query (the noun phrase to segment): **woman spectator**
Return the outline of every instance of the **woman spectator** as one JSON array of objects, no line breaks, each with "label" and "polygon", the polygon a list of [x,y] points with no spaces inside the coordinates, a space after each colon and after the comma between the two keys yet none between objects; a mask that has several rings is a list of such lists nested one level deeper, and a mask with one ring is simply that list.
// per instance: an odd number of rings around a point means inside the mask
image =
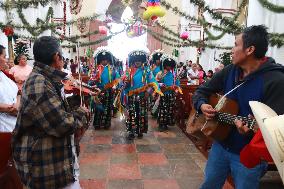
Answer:
[{"label": "woman spectator", "polygon": [[193,63],[190,70],[188,70],[187,77],[189,81],[192,85],[199,85],[199,73],[198,68],[196,63]]},{"label": "woman spectator", "polygon": [[[12,132],[15,127],[16,123],[16,118],[18,110],[19,99],[17,94],[21,94],[18,91],[17,85],[3,73],[2,69],[0,69],[0,82],[1,80],[0,89],[0,132]],[[6,63],[6,53],[5,49],[1,44],[0,46],[0,66],[1,68],[5,67]]]},{"label": "woman spectator", "polygon": [[27,64],[27,57],[23,54],[21,54],[17,56],[15,60],[15,66],[14,66],[11,68],[9,73],[13,75],[16,81],[17,85],[19,88],[20,89],[22,88],[23,84],[28,77],[32,71],[32,67]]},{"label": "woman spectator", "polygon": [[204,78],[205,80],[206,74],[203,68],[200,64],[197,64],[198,74],[199,84],[203,84],[205,82]]}]

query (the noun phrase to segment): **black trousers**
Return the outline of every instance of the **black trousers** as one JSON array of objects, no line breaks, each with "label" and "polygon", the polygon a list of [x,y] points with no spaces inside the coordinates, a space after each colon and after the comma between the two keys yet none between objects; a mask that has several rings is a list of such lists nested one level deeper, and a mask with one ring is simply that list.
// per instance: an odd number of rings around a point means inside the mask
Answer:
[{"label": "black trousers", "polygon": [[163,95],[165,96],[161,96],[158,113],[158,119],[159,127],[163,127],[167,126],[172,125],[174,124],[174,120],[175,116],[174,115],[175,109],[176,95],[173,93],[175,92],[169,92],[165,94]]},{"label": "black trousers", "polygon": [[111,89],[110,89],[103,91],[103,93],[104,94],[99,97],[100,101],[102,104],[102,108],[99,108],[95,107],[94,118],[93,126],[96,127],[102,127],[108,128],[111,126],[111,122],[113,106],[114,97],[113,93]]},{"label": "black trousers", "polygon": [[140,134],[147,133],[148,129],[148,102],[144,95],[134,95],[129,97],[128,98],[128,113],[129,115],[126,121],[126,125],[128,132],[132,133]]}]

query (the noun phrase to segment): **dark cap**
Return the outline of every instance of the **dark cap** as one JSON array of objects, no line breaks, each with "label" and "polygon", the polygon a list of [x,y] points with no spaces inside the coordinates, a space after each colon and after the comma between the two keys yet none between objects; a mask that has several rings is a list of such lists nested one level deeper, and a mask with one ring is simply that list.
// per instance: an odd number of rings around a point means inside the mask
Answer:
[{"label": "dark cap", "polygon": [[53,54],[54,56],[57,52],[61,57],[62,55],[62,51],[60,43],[58,39],[52,36],[43,36],[39,38],[34,42],[33,51],[35,61],[36,61],[49,65],[52,63]]}]

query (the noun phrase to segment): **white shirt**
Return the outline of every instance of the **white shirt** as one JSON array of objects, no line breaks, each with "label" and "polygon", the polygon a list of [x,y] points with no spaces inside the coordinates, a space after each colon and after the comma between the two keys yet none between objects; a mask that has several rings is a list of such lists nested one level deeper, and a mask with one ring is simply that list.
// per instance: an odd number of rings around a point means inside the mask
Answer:
[{"label": "white shirt", "polygon": [[[16,84],[10,79],[1,71],[0,72],[0,103],[2,104],[6,104],[11,105],[16,103],[17,102],[17,98],[18,88]],[[17,117],[9,115],[10,114],[0,112],[0,132],[11,132],[14,130],[16,123]]]},{"label": "white shirt", "polygon": [[187,77],[190,83],[194,85],[198,84],[198,79],[196,79],[192,80],[190,77],[190,76],[197,77],[199,76],[199,72],[197,69],[195,72],[191,69],[189,69],[187,73]]}]

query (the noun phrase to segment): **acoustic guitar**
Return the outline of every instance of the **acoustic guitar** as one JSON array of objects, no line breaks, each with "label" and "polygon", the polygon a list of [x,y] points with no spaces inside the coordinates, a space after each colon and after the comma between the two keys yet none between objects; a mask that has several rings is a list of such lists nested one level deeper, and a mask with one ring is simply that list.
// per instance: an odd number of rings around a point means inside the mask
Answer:
[{"label": "acoustic guitar", "polygon": [[239,109],[237,102],[231,99],[224,97],[220,95],[214,94],[209,97],[209,103],[212,107],[216,109],[217,111],[216,117],[212,120],[206,120],[205,116],[201,113],[197,112],[194,108],[191,111],[188,122],[187,127],[187,133],[194,135],[199,132],[200,137],[200,130],[205,136],[215,140],[221,141],[227,138],[233,126],[235,125],[234,122],[235,119],[240,119],[248,124],[249,129],[253,130],[256,120],[246,117],[237,116]]}]

